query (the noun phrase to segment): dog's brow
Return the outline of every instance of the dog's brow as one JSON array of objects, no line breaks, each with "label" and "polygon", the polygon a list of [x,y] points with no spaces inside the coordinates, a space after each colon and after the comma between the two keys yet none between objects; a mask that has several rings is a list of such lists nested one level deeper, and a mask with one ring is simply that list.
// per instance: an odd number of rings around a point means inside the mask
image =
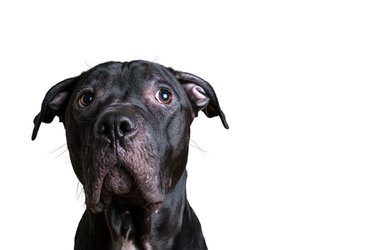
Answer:
[{"label": "dog's brow", "polygon": [[148,81],[148,84],[153,87],[157,87],[161,85],[165,85],[170,86],[171,84],[165,79],[159,76],[153,78]]}]

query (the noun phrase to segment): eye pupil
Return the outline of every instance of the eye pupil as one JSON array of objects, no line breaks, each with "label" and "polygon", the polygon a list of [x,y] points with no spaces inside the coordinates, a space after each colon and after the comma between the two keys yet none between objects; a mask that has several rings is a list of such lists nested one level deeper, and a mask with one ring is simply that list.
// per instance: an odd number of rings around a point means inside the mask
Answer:
[{"label": "eye pupil", "polygon": [[162,91],[160,94],[162,100],[164,101],[168,101],[169,97],[169,93],[165,91]]},{"label": "eye pupil", "polygon": [[84,95],[83,100],[85,103],[91,103],[93,99],[92,95],[86,94],[88,95]]},{"label": "eye pupil", "polygon": [[94,97],[92,93],[87,93],[83,94],[79,100],[79,104],[81,107],[85,107],[91,104],[94,99]]},{"label": "eye pupil", "polygon": [[156,94],[156,98],[160,103],[165,104],[169,104],[172,100],[172,95],[169,91],[164,89],[159,89],[161,90],[158,90]]}]

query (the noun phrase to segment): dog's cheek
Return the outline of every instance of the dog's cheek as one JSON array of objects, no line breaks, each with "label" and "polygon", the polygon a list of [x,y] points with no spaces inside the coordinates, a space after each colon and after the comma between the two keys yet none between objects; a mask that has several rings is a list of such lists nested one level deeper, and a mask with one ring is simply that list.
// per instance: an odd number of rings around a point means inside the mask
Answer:
[{"label": "dog's cheek", "polygon": [[[79,127],[82,126],[75,118],[71,111],[71,109],[67,109],[65,113],[65,124],[66,131],[67,145],[71,161],[72,166],[75,173],[80,182],[84,185],[86,181],[85,180],[85,175],[83,167],[83,159],[88,159],[89,157],[87,155],[89,151],[88,147],[92,144],[88,142],[89,138],[85,138],[84,135],[86,133],[78,133],[83,129]],[[84,131],[86,131],[90,128],[85,128]]]},{"label": "dog's cheek", "polygon": [[69,154],[70,156],[72,166],[75,173],[80,182],[84,185],[85,183],[85,178],[84,168],[82,160],[82,155],[84,155],[84,158],[88,159],[89,158],[85,152],[84,154],[84,150],[81,150],[81,149],[77,147],[76,148],[74,143],[70,142],[71,143],[68,143]]},{"label": "dog's cheek", "polygon": [[166,154],[168,156],[165,160],[163,172],[166,173],[170,173],[166,180],[168,189],[173,188],[180,178],[185,170],[186,162],[187,164],[190,128],[187,124],[175,118],[170,124],[169,128],[167,129],[167,133],[166,137],[170,139],[167,144],[168,146]]}]

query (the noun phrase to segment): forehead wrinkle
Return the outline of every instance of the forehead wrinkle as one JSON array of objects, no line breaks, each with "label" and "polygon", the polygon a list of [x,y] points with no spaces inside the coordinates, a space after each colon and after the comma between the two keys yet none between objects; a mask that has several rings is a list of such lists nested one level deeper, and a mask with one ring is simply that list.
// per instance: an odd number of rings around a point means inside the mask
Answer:
[{"label": "forehead wrinkle", "polygon": [[155,64],[143,61],[133,61],[123,65],[122,65],[120,82],[121,86],[121,91],[127,92],[130,88],[134,94],[147,95],[152,94],[160,86],[164,85],[165,87],[169,87],[174,93],[176,97],[181,98],[179,89],[182,88],[171,72],[166,68],[158,64]]},{"label": "forehead wrinkle", "polygon": [[161,80],[169,80],[170,77],[165,74],[165,69],[163,66],[156,64],[144,61],[138,61],[128,64],[130,65],[129,70],[131,71],[131,75],[138,75],[141,79],[142,80],[154,80],[152,79]]},{"label": "forehead wrinkle", "polygon": [[86,77],[84,77],[82,82],[81,87],[85,87],[89,86],[96,87],[104,87],[113,81],[113,74],[107,70],[105,69],[98,69],[87,73]]}]

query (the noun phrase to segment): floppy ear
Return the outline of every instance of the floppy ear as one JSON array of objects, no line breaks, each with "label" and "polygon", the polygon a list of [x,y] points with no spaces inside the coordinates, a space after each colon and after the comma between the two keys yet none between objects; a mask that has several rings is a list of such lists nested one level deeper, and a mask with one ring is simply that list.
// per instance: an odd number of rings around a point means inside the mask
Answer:
[{"label": "floppy ear", "polygon": [[223,125],[226,129],[230,129],[226,121],[225,116],[223,112],[220,108],[219,103],[213,88],[208,82],[204,80],[199,77],[189,73],[172,70],[177,80],[181,83],[193,106],[194,111],[196,116],[201,109],[204,112],[206,116],[210,118],[212,117],[219,116]]},{"label": "floppy ear", "polygon": [[42,122],[47,123],[51,123],[56,115],[59,117],[60,121],[64,123],[64,115],[66,106],[69,100],[71,94],[78,80],[78,76],[73,78],[70,78],[60,82],[54,86],[47,92],[45,97],[42,103],[40,112],[34,119],[34,127],[32,135],[32,140],[35,140],[40,126]]}]

